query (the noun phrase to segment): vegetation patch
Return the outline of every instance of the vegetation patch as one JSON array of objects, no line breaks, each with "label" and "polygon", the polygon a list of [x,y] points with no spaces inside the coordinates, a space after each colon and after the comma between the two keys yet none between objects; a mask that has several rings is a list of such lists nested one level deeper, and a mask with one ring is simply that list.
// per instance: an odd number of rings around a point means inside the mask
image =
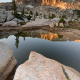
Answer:
[{"label": "vegetation patch", "polygon": [[21,26],[26,24],[26,22],[20,22],[20,24]]},{"label": "vegetation patch", "polygon": [[65,21],[62,17],[59,22],[60,23],[65,23]]}]

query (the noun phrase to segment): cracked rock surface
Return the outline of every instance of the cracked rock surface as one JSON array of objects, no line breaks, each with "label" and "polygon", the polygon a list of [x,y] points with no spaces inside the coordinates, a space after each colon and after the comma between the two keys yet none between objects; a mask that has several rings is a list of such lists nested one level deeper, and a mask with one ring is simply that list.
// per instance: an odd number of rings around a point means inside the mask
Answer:
[{"label": "cracked rock surface", "polygon": [[47,58],[40,54],[32,51],[30,54],[29,59],[30,60],[28,60],[19,66],[17,69],[13,80],[75,80],[73,79],[78,80],[80,80],[80,77],[71,71],[69,70],[71,69],[69,69],[65,66],[58,62],[54,60]]}]

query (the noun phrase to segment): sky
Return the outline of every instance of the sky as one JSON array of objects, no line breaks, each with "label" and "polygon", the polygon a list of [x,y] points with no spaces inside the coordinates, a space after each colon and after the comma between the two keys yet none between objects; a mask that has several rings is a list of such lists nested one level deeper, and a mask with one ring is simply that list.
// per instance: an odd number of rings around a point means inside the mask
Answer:
[{"label": "sky", "polygon": [[13,0],[0,0],[0,2],[11,2]]}]

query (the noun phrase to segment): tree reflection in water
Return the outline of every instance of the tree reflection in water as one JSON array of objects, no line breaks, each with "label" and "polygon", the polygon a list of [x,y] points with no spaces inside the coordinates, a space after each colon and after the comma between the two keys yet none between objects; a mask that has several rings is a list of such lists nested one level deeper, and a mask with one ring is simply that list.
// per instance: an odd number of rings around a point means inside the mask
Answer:
[{"label": "tree reflection in water", "polygon": [[44,38],[44,39],[52,41],[58,39],[62,38],[63,36],[58,34],[52,33],[48,33],[46,34],[34,31],[30,31],[24,32],[19,31],[16,35],[15,33],[16,40],[15,38],[16,41],[15,42],[16,48],[18,48],[19,42],[19,37],[23,37],[24,42],[25,41],[25,37],[29,37],[36,38],[34,37],[40,38]]},{"label": "tree reflection in water", "polygon": [[16,36],[16,40],[15,38],[16,42],[15,41],[16,48],[18,48],[19,42],[19,36]]}]

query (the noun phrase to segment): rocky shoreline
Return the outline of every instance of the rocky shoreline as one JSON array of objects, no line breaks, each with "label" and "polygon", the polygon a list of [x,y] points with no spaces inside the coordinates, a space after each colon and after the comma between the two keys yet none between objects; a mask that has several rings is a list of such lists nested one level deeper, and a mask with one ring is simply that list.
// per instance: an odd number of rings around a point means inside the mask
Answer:
[{"label": "rocky shoreline", "polygon": [[27,27],[2,27],[1,25],[0,30],[1,31],[24,31],[37,29],[42,29],[44,27],[50,27],[48,25],[46,26],[39,26]]},{"label": "rocky shoreline", "polygon": [[[12,30],[17,31],[24,31],[38,29],[42,29],[50,32],[59,33],[61,35],[65,34],[64,35],[64,36],[68,36],[69,37],[73,36],[75,40],[76,39],[80,39],[80,30],[68,28],[52,28],[48,26],[37,26],[33,27],[5,27],[7,28],[3,27],[0,27],[0,31],[12,31],[10,30],[14,31]],[[12,54],[12,52],[13,51],[9,50],[9,54],[10,52],[12,56],[11,57],[10,61],[9,59],[7,63],[2,66],[4,67],[0,69],[0,80],[6,80],[6,79],[8,76],[12,71],[17,64],[17,62],[13,55]],[[70,79],[69,80],[80,80],[80,72],[79,72],[72,68],[64,65],[60,63],[58,64],[61,64],[64,68],[63,67],[63,71],[64,69],[67,70],[67,73]],[[1,46],[3,44],[4,47],[7,47],[6,44],[5,44],[2,42],[0,42]],[[20,76],[21,73],[17,73],[17,71],[15,74]],[[21,79],[18,77],[16,77],[20,80],[25,77],[23,77],[24,76],[23,74],[22,78]],[[31,51],[30,57],[31,55],[32,54],[36,52],[34,52],[32,53]],[[18,80],[15,78],[14,76],[14,80]],[[67,80],[66,78],[63,80]],[[57,72],[56,77],[58,74]],[[1,47],[0,47],[1,49],[3,48]],[[35,56],[36,58],[38,57],[36,56]],[[45,80],[47,78],[43,79]],[[62,78],[58,79],[61,80],[61,79]],[[37,52],[36,54],[38,55]],[[21,67],[22,68],[25,66]],[[24,62],[23,64],[25,64]],[[24,73],[24,71],[22,72]],[[32,75],[31,77],[33,77]],[[60,75],[59,77],[61,77]],[[23,80],[25,80],[24,78]],[[30,80],[32,80],[31,78]],[[56,80],[55,78],[54,80]],[[75,77],[77,78],[74,78]]]}]

